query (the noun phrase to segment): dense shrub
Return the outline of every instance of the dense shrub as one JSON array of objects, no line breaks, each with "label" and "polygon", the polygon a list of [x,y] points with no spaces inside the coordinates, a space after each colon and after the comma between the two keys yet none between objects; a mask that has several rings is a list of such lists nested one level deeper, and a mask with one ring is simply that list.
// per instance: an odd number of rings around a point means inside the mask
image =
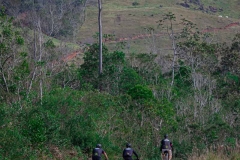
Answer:
[{"label": "dense shrub", "polygon": [[133,2],[132,5],[135,6],[139,5],[139,3],[137,2]]}]

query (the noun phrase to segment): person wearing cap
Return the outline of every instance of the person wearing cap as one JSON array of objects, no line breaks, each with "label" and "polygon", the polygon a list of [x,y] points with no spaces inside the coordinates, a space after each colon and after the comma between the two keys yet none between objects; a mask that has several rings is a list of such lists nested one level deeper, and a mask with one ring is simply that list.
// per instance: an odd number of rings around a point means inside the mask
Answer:
[{"label": "person wearing cap", "polygon": [[93,149],[92,154],[92,160],[101,160],[102,153],[104,155],[106,160],[108,160],[108,157],[106,153],[102,148],[101,144],[97,144],[96,146],[97,147]]},{"label": "person wearing cap", "polygon": [[123,155],[122,155],[124,160],[132,160],[132,155],[134,154],[137,158],[137,160],[139,160],[137,153],[134,151],[135,150],[131,148],[131,144],[129,142],[128,144],[127,142],[126,147],[123,151]]},{"label": "person wearing cap", "polygon": [[173,146],[171,141],[168,139],[168,135],[166,134],[165,133],[164,138],[161,142],[161,145],[160,150],[162,154],[160,155],[162,155],[162,159],[164,159],[164,152],[167,151],[169,156],[169,160],[173,159],[172,158],[172,150]]}]

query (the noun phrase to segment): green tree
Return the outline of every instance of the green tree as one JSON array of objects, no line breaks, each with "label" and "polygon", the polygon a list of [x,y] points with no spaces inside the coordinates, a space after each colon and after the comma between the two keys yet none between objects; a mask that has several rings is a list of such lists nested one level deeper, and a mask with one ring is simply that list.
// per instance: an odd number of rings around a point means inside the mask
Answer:
[{"label": "green tree", "polygon": [[129,78],[126,78],[126,74],[130,74],[129,73],[133,74],[136,78],[132,77],[134,78],[128,83],[135,83],[133,84],[139,83],[140,79],[134,71],[132,70],[132,72],[126,72],[131,70],[127,66],[125,60],[125,55],[124,53],[119,51],[109,52],[107,48],[103,44],[103,72],[100,77],[97,71],[99,65],[98,64],[99,61],[98,54],[99,49],[98,44],[93,44],[84,55],[84,64],[82,64],[80,69],[79,70],[80,76],[82,80],[82,83],[88,83],[92,85],[95,89],[98,89],[100,85],[102,89],[102,91],[106,91],[113,94],[118,94],[123,91],[126,91],[126,89],[120,88],[124,85],[129,88],[132,86],[127,85]]},{"label": "green tree", "polygon": [[[18,99],[21,99],[22,93],[23,95],[25,91],[26,93],[26,88],[24,84],[24,82],[29,74],[30,70],[29,68],[29,64],[27,58],[27,54],[24,49],[24,40],[20,33],[17,29],[13,27],[12,22],[13,19],[9,17],[5,14],[5,10],[1,7],[0,14],[0,38],[1,36],[0,45],[0,81],[1,95],[3,95],[2,99],[6,100],[12,96],[12,103],[13,102]],[[13,97],[18,98],[14,99]],[[16,95],[18,96],[13,96]]]}]

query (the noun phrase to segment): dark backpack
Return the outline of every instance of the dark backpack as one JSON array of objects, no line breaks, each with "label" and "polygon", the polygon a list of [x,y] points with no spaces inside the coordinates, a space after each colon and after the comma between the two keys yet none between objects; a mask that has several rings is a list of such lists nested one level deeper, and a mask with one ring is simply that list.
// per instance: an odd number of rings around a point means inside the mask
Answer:
[{"label": "dark backpack", "polygon": [[96,149],[93,149],[93,156],[99,156],[100,157],[102,153],[102,149],[98,148],[94,148]]},{"label": "dark backpack", "polygon": [[133,149],[131,148],[125,148],[123,154],[124,157],[131,157],[133,153]]},{"label": "dark backpack", "polygon": [[162,140],[162,149],[171,149],[170,140],[166,139]]}]

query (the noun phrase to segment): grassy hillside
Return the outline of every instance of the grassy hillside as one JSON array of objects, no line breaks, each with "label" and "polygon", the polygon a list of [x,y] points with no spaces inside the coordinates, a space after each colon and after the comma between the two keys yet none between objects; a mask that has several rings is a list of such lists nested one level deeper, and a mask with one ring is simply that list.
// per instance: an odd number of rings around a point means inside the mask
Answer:
[{"label": "grassy hillside", "polygon": [[[239,2],[235,1],[226,2],[224,1],[203,1],[200,3],[204,5],[203,10],[198,9],[199,5],[193,3],[188,3],[189,8],[182,6],[183,1],[163,0],[125,0],[121,1],[113,0],[103,0],[103,30],[104,34],[114,34],[116,38],[121,38],[132,37],[141,34],[146,34],[144,28],[148,27],[152,27],[156,29],[155,33],[159,33],[162,31],[157,28],[157,22],[158,20],[162,19],[162,15],[171,12],[175,14],[178,20],[185,18],[197,24],[200,31],[207,28],[221,28],[231,23],[240,21],[236,18],[239,17],[238,12]],[[97,18],[98,14],[98,10],[96,6],[90,5],[87,10],[86,21],[82,27],[79,32],[79,36],[78,41],[85,43],[90,43],[94,42],[94,38],[91,37],[98,31]],[[222,39],[230,39],[239,29],[239,27],[233,28],[219,32],[213,32],[216,41],[222,41]],[[146,41],[128,41],[128,46],[130,46],[130,50],[136,52],[134,51],[148,52],[148,47]],[[216,12],[209,11],[209,6],[213,6],[213,8],[218,9]],[[134,1],[139,5],[132,5]],[[220,14],[223,17],[219,17]]]}]

